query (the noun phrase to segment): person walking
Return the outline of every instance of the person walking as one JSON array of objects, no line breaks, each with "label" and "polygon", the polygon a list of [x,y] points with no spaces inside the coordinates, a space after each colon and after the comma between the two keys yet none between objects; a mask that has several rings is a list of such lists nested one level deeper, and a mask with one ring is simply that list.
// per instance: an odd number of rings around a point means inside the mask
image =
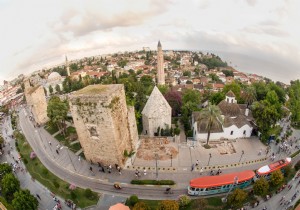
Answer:
[{"label": "person walking", "polygon": [[122,167],[118,166],[117,169],[119,173],[119,175],[123,174],[121,172],[121,168]]},{"label": "person walking", "polygon": [[36,194],[37,198],[40,200],[41,200],[41,196],[40,198],[39,194]]},{"label": "person walking", "polygon": [[147,174],[147,173],[146,169],[143,170],[144,176],[148,175]]},{"label": "person walking", "polygon": [[199,164],[199,160],[196,160],[196,162],[195,166],[198,167]]},{"label": "person walking", "polygon": [[59,156],[59,152],[56,148],[56,152]]},{"label": "person walking", "polygon": [[200,171],[200,175],[202,175],[203,171],[203,167],[201,167]]},{"label": "person walking", "polygon": [[194,169],[194,164],[192,164],[191,169],[191,173]]}]

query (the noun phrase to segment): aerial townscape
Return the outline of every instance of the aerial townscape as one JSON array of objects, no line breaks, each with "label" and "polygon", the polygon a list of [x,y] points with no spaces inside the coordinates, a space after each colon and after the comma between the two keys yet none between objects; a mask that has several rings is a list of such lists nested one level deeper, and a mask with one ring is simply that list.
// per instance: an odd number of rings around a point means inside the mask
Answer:
[{"label": "aerial townscape", "polygon": [[[66,46],[53,50],[61,53],[53,64],[43,55],[40,59],[52,65],[35,66],[29,71],[19,71],[15,78],[4,79],[0,89],[0,209],[7,210],[56,210],[60,209],[113,210],[213,210],[223,209],[242,210],[248,209],[265,210],[300,209],[300,80],[296,73],[289,78],[288,62],[281,73],[283,80],[275,81],[273,75],[275,71],[269,74],[261,70],[248,71],[252,66],[241,68],[217,52],[190,48],[172,49],[166,34],[160,30],[150,36],[151,41],[143,42],[138,38],[133,38],[139,49],[118,50],[81,56],[75,55],[79,51],[84,51],[78,38],[75,50],[68,52]],[[107,33],[116,30],[128,37],[130,33],[119,28],[142,24],[137,19],[138,13],[126,13],[126,17],[115,13],[117,20],[112,19],[94,27]],[[88,24],[81,28],[75,28],[77,23],[86,19],[77,20],[75,9],[74,14],[64,13],[60,24],[49,23],[59,34],[62,27],[71,27],[72,34],[62,32],[60,43],[87,30]],[[162,3],[159,8],[154,7],[143,15],[154,16],[170,3]],[[211,3],[199,0],[198,9],[205,10]],[[133,42],[126,39],[122,42],[115,37],[120,48]],[[246,1],[247,7],[258,7],[257,1]],[[12,54],[17,58],[25,48]],[[72,20],[67,23],[62,20],[70,15]],[[117,29],[110,29],[110,25],[118,23]],[[94,22],[91,11],[88,23]],[[201,34],[207,43],[212,40]],[[277,25],[265,21],[262,25]],[[278,32],[278,37],[289,36]],[[267,48],[275,51],[278,46]],[[112,41],[107,41],[111,46],[116,44]],[[178,27],[185,22],[177,21]],[[194,36],[195,47],[198,40]],[[0,9],[6,7],[0,3]],[[282,58],[286,52],[282,49]],[[178,7],[183,5],[174,2]]]}]

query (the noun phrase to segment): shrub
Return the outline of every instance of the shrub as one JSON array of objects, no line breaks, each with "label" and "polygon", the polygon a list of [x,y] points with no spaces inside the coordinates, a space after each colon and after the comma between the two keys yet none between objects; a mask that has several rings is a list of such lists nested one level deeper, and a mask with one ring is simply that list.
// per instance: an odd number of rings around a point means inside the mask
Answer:
[{"label": "shrub", "polygon": [[132,179],[131,184],[146,185],[173,185],[176,183],[172,180],[133,180]]},{"label": "shrub", "polygon": [[132,206],[134,206],[139,200],[137,195],[131,195],[129,198],[129,204]]},{"label": "shrub", "polygon": [[29,161],[25,158],[23,158],[24,165],[25,164],[29,163],[27,162]]},{"label": "shrub", "polygon": [[291,158],[293,158],[299,154],[300,152],[300,150],[299,150],[295,152],[291,155]]},{"label": "shrub", "polygon": [[72,190],[70,194],[72,199],[75,200],[77,196],[75,192],[73,191]]},{"label": "shrub", "polygon": [[151,208],[145,203],[140,201],[138,202],[134,205],[134,206],[132,210],[151,210]]},{"label": "shrub", "polygon": [[30,159],[35,159],[36,158],[36,154],[33,150],[30,154]]},{"label": "shrub", "polygon": [[60,184],[55,180],[54,179],[53,184],[57,189],[60,187]]},{"label": "shrub", "polygon": [[300,168],[300,159],[295,165],[295,169],[297,172]]},{"label": "shrub", "polygon": [[207,144],[206,143],[203,147],[206,149],[210,149],[211,147]]},{"label": "shrub", "polygon": [[179,210],[179,203],[178,205],[177,201],[171,200],[164,200],[160,202],[158,207],[157,210]]},{"label": "shrub", "polygon": [[178,199],[179,206],[182,208],[186,207],[191,203],[191,199],[186,195],[180,195]]}]

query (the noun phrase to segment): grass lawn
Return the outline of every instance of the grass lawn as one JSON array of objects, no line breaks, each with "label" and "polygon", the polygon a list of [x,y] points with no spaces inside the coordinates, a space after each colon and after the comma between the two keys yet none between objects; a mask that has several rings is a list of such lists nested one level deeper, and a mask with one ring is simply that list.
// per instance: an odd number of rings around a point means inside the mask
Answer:
[{"label": "grass lawn", "polygon": [[76,205],[82,208],[87,207],[92,205],[96,205],[99,199],[99,195],[97,193],[93,193],[93,198],[88,199],[85,195],[85,190],[78,187],[73,191],[69,189],[70,183],[64,181],[56,176],[52,173],[45,167],[43,165],[38,158],[31,160],[30,158],[30,154],[32,150],[25,138],[22,134],[16,132],[15,134],[14,134],[18,143],[18,149],[25,164],[28,172],[30,173],[33,178],[37,180],[55,194],[60,196],[65,199],[70,199],[74,201]]},{"label": "grass lawn", "polygon": [[81,149],[81,146],[79,142],[78,142],[74,144],[70,144],[70,145],[69,147],[71,151],[75,153]]},{"label": "grass lawn", "polygon": [[46,125],[45,128],[48,132],[52,135],[55,133],[59,131],[59,128],[58,130],[57,126],[52,125],[54,126]]}]

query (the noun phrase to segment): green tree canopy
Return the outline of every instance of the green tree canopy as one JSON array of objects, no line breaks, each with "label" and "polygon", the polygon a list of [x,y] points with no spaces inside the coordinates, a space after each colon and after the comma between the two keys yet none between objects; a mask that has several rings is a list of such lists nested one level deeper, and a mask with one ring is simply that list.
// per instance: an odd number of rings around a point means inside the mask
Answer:
[{"label": "green tree canopy", "polygon": [[69,107],[67,101],[61,101],[59,97],[57,96],[52,96],[49,101],[48,103],[47,110],[47,115],[52,123],[57,125],[59,129],[62,129],[65,134],[65,120],[66,120]]},{"label": "green tree canopy", "polygon": [[141,201],[140,201],[136,203],[132,209],[133,210],[151,210],[151,208],[145,203]]},{"label": "green tree canopy", "polygon": [[289,109],[290,109],[292,115],[291,116],[292,125],[297,127],[298,129],[300,126],[300,81],[298,80],[294,81],[291,81],[291,85],[288,92],[289,98],[289,100],[287,104]]},{"label": "green tree canopy", "polygon": [[2,163],[1,165],[0,163],[0,176],[1,180],[3,176],[4,177],[5,174],[12,173],[12,169],[10,165],[6,163]]},{"label": "green tree canopy", "polygon": [[275,171],[271,174],[270,180],[270,184],[275,187],[276,187],[282,184],[284,180],[284,177],[281,171],[279,170]]},{"label": "green tree canopy", "polygon": [[14,193],[14,198],[12,201],[12,206],[13,206],[15,210],[25,210],[23,209],[30,210],[37,210],[38,208],[38,202],[36,198],[32,195],[30,194],[29,190],[25,189],[27,190],[20,190]]},{"label": "green tree canopy", "polygon": [[50,94],[54,93],[53,92],[53,88],[50,84],[48,88]]},{"label": "green tree canopy", "polygon": [[268,181],[264,178],[263,177],[257,180],[256,181],[253,186],[254,195],[255,194],[261,196],[263,196],[267,194],[269,190],[269,185]]},{"label": "green tree canopy", "polygon": [[173,200],[164,200],[160,202],[158,207],[157,210],[179,210],[179,205],[177,201]]},{"label": "green tree canopy", "polygon": [[7,173],[9,174],[5,174],[2,179],[1,182],[2,195],[4,196],[6,200],[10,202],[13,198],[13,194],[19,190],[20,188],[20,183],[18,179],[11,173]]},{"label": "green tree canopy", "polygon": [[240,102],[241,98],[240,96],[241,92],[241,88],[240,84],[239,84],[236,82],[231,82],[233,83],[226,84],[223,89],[222,91],[224,94],[225,95],[231,90],[235,95],[237,101]]},{"label": "green tree canopy", "polygon": [[213,127],[217,128],[221,126],[222,122],[221,116],[221,112],[218,106],[209,104],[208,106],[201,111],[198,119],[196,119],[198,124],[202,123],[200,124],[204,123],[207,133],[207,140],[206,144],[208,144],[210,137],[211,130]]},{"label": "green tree canopy", "polygon": [[244,202],[245,201],[247,197],[247,193],[243,190],[238,188],[234,190],[233,193],[232,193],[228,196],[227,203],[229,206],[234,208],[234,209],[242,207]]}]

